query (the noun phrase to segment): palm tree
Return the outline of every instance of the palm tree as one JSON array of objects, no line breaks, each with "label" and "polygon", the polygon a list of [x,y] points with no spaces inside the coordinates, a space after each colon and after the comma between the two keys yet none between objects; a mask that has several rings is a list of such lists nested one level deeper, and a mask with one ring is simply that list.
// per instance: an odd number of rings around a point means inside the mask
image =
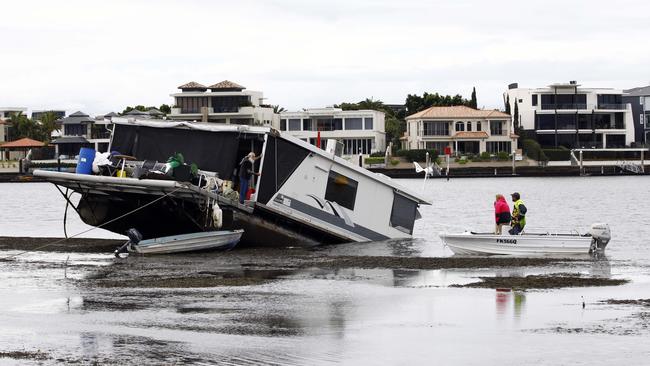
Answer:
[{"label": "palm tree", "polygon": [[280,105],[273,105],[273,109],[274,113],[278,114],[285,111],[287,110],[283,107],[278,106]]},{"label": "palm tree", "polygon": [[41,128],[45,138],[44,142],[49,142],[53,131],[59,131],[60,129],[57,123],[58,118],[57,118],[56,114],[50,111],[45,113],[42,117],[40,123],[41,121]]}]

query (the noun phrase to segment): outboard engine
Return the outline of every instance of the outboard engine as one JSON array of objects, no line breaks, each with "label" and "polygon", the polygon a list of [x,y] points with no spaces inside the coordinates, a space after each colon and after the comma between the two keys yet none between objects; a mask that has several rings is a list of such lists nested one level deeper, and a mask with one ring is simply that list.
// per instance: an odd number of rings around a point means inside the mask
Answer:
[{"label": "outboard engine", "polygon": [[132,245],[137,245],[143,238],[141,233],[135,228],[131,228],[126,231],[126,235],[128,236],[129,240],[123,245],[115,250],[114,254],[116,258],[121,258],[121,254],[129,253],[129,247]]},{"label": "outboard engine", "polygon": [[595,223],[590,226],[589,234],[592,238],[591,252],[599,251],[603,251],[611,239],[611,233],[609,225],[604,223]]}]

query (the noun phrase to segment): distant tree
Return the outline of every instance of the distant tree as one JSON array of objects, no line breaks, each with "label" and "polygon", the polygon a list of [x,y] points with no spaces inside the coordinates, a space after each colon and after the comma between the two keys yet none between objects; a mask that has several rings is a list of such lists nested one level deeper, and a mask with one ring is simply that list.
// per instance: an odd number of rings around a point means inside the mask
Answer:
[{"label": "distant tree", "polygon": [[10,123],[8,134],[8,140],[11,141],[27,137],[36,140],[43,141],[47,140],[42,125],[37,122],[30,119],[21,113],[16,113],[11,115],[9,123]]},{"label": "distant tree", "polygon": [[393,146],[400,146],[400,139],[403,135],[406,130],[406,122],[394,116],[387,116],[385,119],[385,125],[386,139],[387,143],[389,142],[393,142]]},{"label": "distant tree", "polygon": [[371,97],[361,101],[355,103],[347,102],[343,102],[337,105],[334,105],[335,108],[340,108],[343,110],[374,110],[384,112],[388,118],[388,116],[394,116],[395,112],[390,108],[384,104],[381,100],[376,100]]},{"label": "distant tree", "polygon": [[470,106],[471,101],[463,98],[461,95],[442,95],[438,93],[431,94],[426,92],[421,96],[408,94],[405,103],[408,113],[409,114],[413,114],[433,106],[454,106],[461,105]]},{"label": "distant tree", "polygon": [[278,106],[280,105],[272,105],[274,113],[278,114],[285,111],[287,110],[283,107]]},{"label": "distant tree", "polygon": [[510,114],[511,114],[511,112],[509,96],[510,95],[506,94],[506,97],[504,101],[505,103],[505,113]]},{"label": "distant tree", "polygon": [[159,108],[158,108],[162,113],[166,114],[166,115],[171,113],[171,107],[169,105],[165,104],[161,104]]},{"label": "distant tree", "polygon": [[519,118],[518,103],[516,99],[515,101],[513,115],[513,126],[516,134],[520,135],[521,129]]},{"label": "distant tree", "polygon": [[59,120],[57,116],[54,112],[50,111],[44,114],[41,118],[40,124],[45,138],[44,141],[49,142],[53,131],[58,131],[60,130],[59,126],[56,121]]},{"label": "distant tree", "polygon": [[476,90],[474,86],[471,95],[470,104],[470,108],[471,107],[476,109],[477,107],[477,103]]}]

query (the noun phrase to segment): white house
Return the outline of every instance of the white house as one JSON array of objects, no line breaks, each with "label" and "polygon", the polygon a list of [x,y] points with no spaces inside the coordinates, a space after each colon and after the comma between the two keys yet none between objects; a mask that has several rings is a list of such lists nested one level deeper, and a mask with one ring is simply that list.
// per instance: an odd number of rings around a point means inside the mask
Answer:
[{"label": "white house", "polygon": [[454,154],[479,154],[485,152],[493,153],[504,152],[510,153],[517,148],[517,136],[513,132],[509,114],[494,110],[481,110],[463,106],[435,106],[406,117],[407,130],[402,138],[402,149],[433,149],[442,154],[448,146]]},{"label": "white house", "polygon": [[225,80],[207,87],[197,82],[192,82],[179,86],[181,93],[170,94],[174,99],[174,106],[167,119],[206,122],[271,126],[277,124],[279,117],[272,107],[263,103],[264,99],[262,92],[249,90],[239,84]]},{"label": "white house", "polygon": [[275,127],[307,142],[316,145],[318,134],[320,130],[321,143],[323,147],[326,139],[335,139],[343,143],[343,155],[364,154],[385,151],[386,147],[385,120],[384,112],[372,110],[343,110],[339,108],[328,107],[324,108],[306,109],[302,111],[288,112],[281,112],[279,125]]},{"label": "white house", "polygon": [[26,115],[27,108],[23,107],[0,107],[0,144],[7,141],[9,124],[8,122],[12,115],[21,113]]},{"label": "white house", "polygon": [[583,88],[573,80],[568,83],[556,83],[542,88],[519,88],[517,83],[510,84],[508,89],[504,96],[509,101],[514,120],[515,103],[516,104],[520,123],[524,130],[535,133],[538,141],[542,146],[591,147],[601,148],[606,147],[620,147],[629,146],[634,140],[634,130],[631,106],[622,101],[623,91],[609,88]]}]

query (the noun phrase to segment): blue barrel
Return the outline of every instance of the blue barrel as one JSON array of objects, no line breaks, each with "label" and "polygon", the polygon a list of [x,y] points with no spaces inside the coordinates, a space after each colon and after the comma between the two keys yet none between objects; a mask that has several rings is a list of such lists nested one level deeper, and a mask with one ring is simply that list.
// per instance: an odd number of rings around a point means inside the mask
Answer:
[{"label": "blue barrel", "polygon": [[79,157],[78,162],[76,168],[76,173],[79,174],[88,174],[88,175],[92,174],[92,166],[96,153],[94,149],[88,148],[81,148],[79,153]]}]

